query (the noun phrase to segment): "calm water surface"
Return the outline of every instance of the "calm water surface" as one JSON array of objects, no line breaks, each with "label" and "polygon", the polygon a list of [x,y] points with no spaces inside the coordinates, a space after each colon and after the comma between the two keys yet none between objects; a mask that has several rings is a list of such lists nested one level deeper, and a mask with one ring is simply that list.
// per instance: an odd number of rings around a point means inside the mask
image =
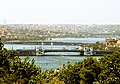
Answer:
[{"label": "calm water surface", "polygon": [[[34,59],[35,60],[35,64],[38,66],[41,66],[43,71],[45,70],[52,69],[61,68],[63,64],[67,64],[68,61],[70,61],[72,65],[73,64],[76,62],[78,62],[83,60],[88,57],[86,56],[30,56],[29,58],[31,59],[29,60]],[[23,60],[26,56],[21,56],[20,58]],[[95,58],[97,59],[101,57],[97,56]]]},{"label": "calm water surface", "polygon": [[98,41],[100,42],[104,42],[105,40],[105,38],[54,38],[50,41],[61,42],[66,42],[79,43],[94,43]]}]

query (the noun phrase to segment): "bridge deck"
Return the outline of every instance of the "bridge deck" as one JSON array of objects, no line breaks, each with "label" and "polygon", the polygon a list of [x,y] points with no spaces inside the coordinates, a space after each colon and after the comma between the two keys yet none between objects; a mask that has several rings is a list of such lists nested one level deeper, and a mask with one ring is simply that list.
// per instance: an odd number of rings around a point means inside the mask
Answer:
[{"label": "bridge deck", "polygon": [[[80,54],[78,55],[83,56],[87,54],[84,54],[85,51],[82,50],[42,50],[38,52],[42,52],[43,51],[43,54],[40,54],[41,56],[49,56],[49,54],[46,54],[46,52],[80,52]],[[16,55],[20,55],[20,56],[36,56],[37,54],[36,54],[36,50],[16,50]],[[93,54],[92,54],[93,56],[101,56],[106,54],[111,54],[114,53],[114,51],[107,51],[107,50],[97,50],[92,52]],[[67,56],[76,56],[76,55],[67,55]],[[65,56],[65,55],[61,55],[61,56]],[[54,57],[55,55],[53,54]],[[50,55],[51,57],[52,55]],[[88,54],[89,54],[89,51]],[[55,53],[56,54],[56,53]],[[60,56],[60,55],[59,55]]]},{"label": "bridge deck", "polygon": [[79,50],[42,50],[45,52],[83,52],[85,51]]}]

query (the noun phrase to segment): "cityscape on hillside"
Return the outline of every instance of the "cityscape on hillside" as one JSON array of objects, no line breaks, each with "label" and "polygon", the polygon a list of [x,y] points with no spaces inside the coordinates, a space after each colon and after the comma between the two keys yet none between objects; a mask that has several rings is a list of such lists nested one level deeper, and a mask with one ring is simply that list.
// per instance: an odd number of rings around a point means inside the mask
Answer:
[{"label": "cityscape on hillside", "polygon": [[120,36],[120,25],[115,24],[113,25],[111,24],[107,25],[109,24],[103,25],[98,25],[94,24],[90,25],[74,24],[3,24],[5,25],[0,25],[0,37],[4,40],[45,40],[49,38],[62,38],[66,37],[73,38],[103,38],[112,37],[119,38]]}]

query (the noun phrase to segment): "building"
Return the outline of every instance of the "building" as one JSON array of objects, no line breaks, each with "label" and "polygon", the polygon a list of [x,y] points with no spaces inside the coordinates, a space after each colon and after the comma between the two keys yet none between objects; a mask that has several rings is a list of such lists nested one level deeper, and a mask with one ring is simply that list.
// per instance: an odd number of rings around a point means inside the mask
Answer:
[{"label": "building", "polygon": [[111,48],[120,47],[120,40],[118,40],[115,38],[106,38],[105,43],[105,50],[107,50]]},{"label": "building", "polygon": [[120,47],[120,40],[118,40],[116,46]]}]

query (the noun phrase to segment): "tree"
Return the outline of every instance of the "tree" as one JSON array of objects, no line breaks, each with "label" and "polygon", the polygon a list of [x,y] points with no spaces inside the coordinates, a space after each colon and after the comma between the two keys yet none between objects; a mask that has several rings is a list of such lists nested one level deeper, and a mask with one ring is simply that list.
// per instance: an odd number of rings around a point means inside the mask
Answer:
[{"label": "tree", "polygon": [[73,67],[75,66],[72,66],[70,62],[68,62],[66,67],[64,64],[64,67],[58,76],[59,78],[60,76],[60,79],[64,81],[65,84],[79,84],[79,82],[80,78],[78,72],[76,70],[77,68]]},{"label": "tree", "polygon": [[1,41],[1,37],[0,40],[0,49],[1,51],[4,45]]},{"label": "tree", "polygon": [[97,60],[97,59],[90,57],[87,58],[82,61],[82,67],[79,73],[81,80],[80,81],[84,82],[86,84],[93,84],[93,82],[98,80],[98,76],[101,70],[100,65],[100,64]]},{"label": "tree", "polygon": [[101,66],[102,70],[98,77],[99,77],[99,81],[100,83],[115,84],[120,84],[120,51],[119,53],[118,51],[110,55],[105,56],[101,58],[100,59]]},{"label": "tree", "polygon": [[85,59],[81,62],[77,62],[73,65],[69,64],[71,63],[69,61],[68,64],[65,66],[64,67],[61,72],[60,76],[63,76],[61,78],[65,83],[66,84],[77,84],[81,83],[79,84],[83,83],[88,84],[92,84],[93,82],[98,80],[98,76],[101,70],[99,62],[98,63],[97,59],[89,57],[86,59]]},{"label": "tree", "polygon": [[26,57],[24,61],[20,61],[22,60],[18,57],[20,56],[16,56],[14,51],[13,50],[11,51],[4,48],[3,48],[4,46],[1,42],[0,40],[0,79],[5,83],[10,83],[10,84],[15,82],[16,83],[25,83],[23,84],[33,83],[35,84],[39,82],[40,84],[41,80],[40,82],[41,78],[40,80],[41,76],[41,68],[36,66],[34,63],[35,62],[34,60],[30,60],[27,58]]}]

